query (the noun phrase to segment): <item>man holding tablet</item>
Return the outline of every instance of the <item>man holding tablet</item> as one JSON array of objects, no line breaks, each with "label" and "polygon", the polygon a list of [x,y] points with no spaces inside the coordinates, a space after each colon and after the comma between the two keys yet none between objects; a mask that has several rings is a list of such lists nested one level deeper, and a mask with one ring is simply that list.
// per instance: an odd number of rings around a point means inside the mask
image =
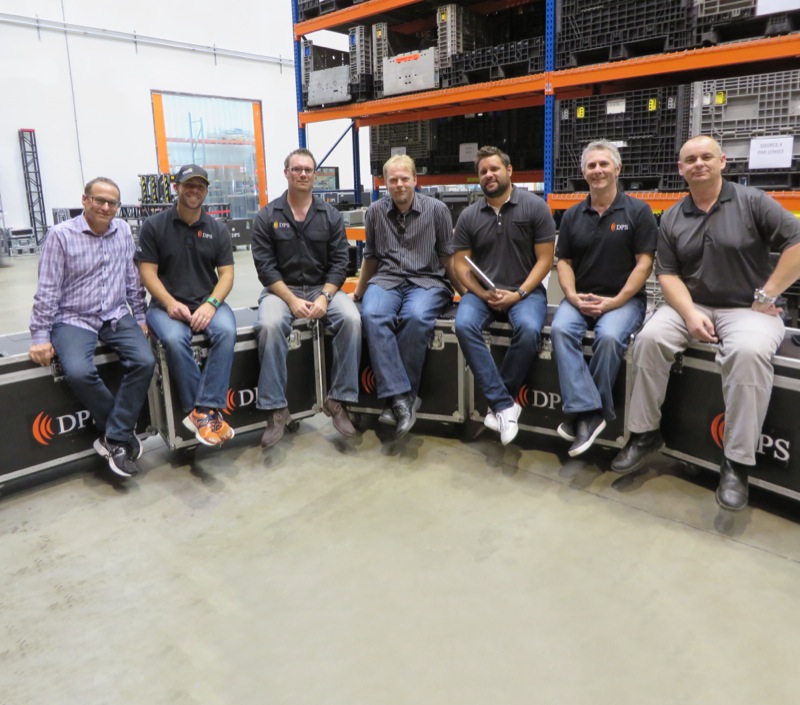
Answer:
[{"label": "man holding tablet", "polygon": [[[489,428],[499,432],[501,441],[505,446],[516,437],[521,409],[515,398],[526,377],[538,349],[547,309],[546,293],[542,282],[553,266],[555,226],[547,204],[534,194],[516,187],[511,183],[512,167],[508,155],[495,147],[485,146],[478,150],[475,162],[484,197],[469,206],[458,219],[454,239],[456,273],[467,291],[460,301],[456,318],[456,334],[476,382],[489,403],[484,423]],[[483,330],[494,321],[510,322],[512,329],[511,343],[499,370],[483,338]]]}]

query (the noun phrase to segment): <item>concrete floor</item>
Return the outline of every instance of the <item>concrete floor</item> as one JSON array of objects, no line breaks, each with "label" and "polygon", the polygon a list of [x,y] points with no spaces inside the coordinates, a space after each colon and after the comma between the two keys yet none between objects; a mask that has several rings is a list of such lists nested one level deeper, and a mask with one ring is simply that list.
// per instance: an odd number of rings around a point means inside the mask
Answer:
[{"label": "concrete floor", "polygon": [[[270,452],[258,448],[259,433],[242,434],[220,451],[202,448],[190,454],[170,453],[155,439],[148,441],[137,479],[114,488],[99,475],[95,458],[16,486],[0,499],[0,561],[5,577],[0,595],[0,704],[5,705],[183,704],[234,705],[535,705],[787,704],[796,702],[800,679],[794,648],[800,629],[800,533],[795,505],[756,492],[754,506],[735,516],[719,513],[713,499],[713,475],[688,478],[668,459],[657,460],[647,471],[625,479],[603,471],[613,453],[596,448],[579,461],[567,459],[565,443],[528,438],[505,449],[487,437],[470,442],[422,431],[397,444],[372,426],[353,442],[343,442],[322,416],[305,422]],[[35,262],[27,257],[1,272],[0,331],[24,330],[35,283]],[[233,306],[252,305],[258,292],[249,252],[238,252]]]}]

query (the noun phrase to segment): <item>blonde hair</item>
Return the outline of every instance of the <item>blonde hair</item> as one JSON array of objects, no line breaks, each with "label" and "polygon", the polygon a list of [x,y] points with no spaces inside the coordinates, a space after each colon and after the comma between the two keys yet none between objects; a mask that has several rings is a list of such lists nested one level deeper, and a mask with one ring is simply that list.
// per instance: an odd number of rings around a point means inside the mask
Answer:
[{"label": "blonde hair", "polygon": [[387,160],[383,166],[383,175],[386,180],[388,171],[392,167],[401,167],[409,170],[416,179],[416,168],[414,160],[409,156],[405,154],[401,155],[394,155]]}]

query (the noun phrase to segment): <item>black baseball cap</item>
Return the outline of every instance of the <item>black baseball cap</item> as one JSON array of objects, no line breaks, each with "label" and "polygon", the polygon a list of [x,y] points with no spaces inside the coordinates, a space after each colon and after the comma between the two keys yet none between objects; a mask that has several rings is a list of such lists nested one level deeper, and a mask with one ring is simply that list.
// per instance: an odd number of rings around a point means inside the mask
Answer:
[{"label": "black baseball cap", "polygon": [[210,184],[208,173],[201,167],[194,164],[181,166],[174,176],[174,183],[181,184],[195,177],[203,179],[208,184]]}]

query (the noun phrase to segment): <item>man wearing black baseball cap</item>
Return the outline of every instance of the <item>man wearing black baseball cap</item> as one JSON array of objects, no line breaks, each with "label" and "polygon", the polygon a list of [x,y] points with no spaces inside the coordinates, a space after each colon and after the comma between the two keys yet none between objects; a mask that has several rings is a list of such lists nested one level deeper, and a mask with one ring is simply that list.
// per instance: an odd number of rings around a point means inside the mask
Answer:
[{"label": "man wearing black baseball cap", "polygon": [[[233,437],[234,431],[223,418],[234,352],[236,325],[234,314],[224,300],[233,287],[234,267],[231,239],[226,226],[203,211],[202,206],[208,192],[209,180],[207,171],[194,163],[180,168],[174,176],[177,201],[172,208],[152,216],[143,223],[136,255],[142,281],[152,297],[146,315],[148,325],[164,346],[170,372],[176,380],[181,406],[187,415],[182,422],[203,445],[216,446]],[[192,335],[202,332],[210,343],[202,370],[193,355]]]}]

